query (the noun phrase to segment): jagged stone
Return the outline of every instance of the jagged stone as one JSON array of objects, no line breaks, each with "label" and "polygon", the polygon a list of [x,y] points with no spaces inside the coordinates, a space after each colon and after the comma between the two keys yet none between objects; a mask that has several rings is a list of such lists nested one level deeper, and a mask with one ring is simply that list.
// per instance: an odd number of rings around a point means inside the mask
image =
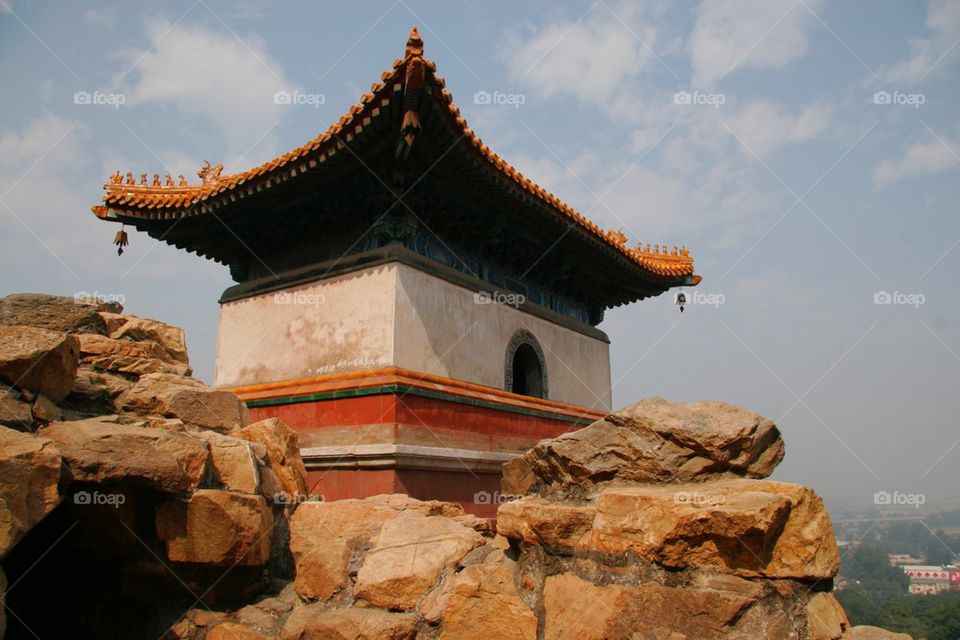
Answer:
[{"label": "jagged stone", "polygon": [[504,464],[502,491],[508,494],[526,494],[532,491],[562,495],[583,495],[594,491],[596,487],[624,483],[661,483],[709,480],[732,476],[758,478],[767,477],[784,457],[784,446],[778,430],[769,419],[730,404],[714,402],[671,403],[660,398],[650,398],[613,414],[587,427],[538,444],[522,456]]},{"label": "jagged stone", "polygon": [[25,326],[0,326],[0,380],[14,387],[44,394],[56,402],[65,397],[73,387],[78,364],[79,352],[78,342],[75,337],[61,332]]},{"label": "jagged stone", "polygon": [[821,500],[810,488],[778,482],[740,479],[682,485],[611,488],[601,492],[594,505],[554,505],[541,498],[530,497],[501,505],[498,514],[498,532],[509,539],[560,548],[614,554],[630,553],[674,570],[689,567],[710,567],[748,577],[821,579],[834,578],[839,568],[839,555],[829,518]]},{"label": "jagged stone", "polygon": [[178,418],[189,424],[218,431],[227,432],[247,424],[247,410],[240,400],[231,392],[210,387],[197,380],[172,374],[154,373],[141,376],[135,384],[117,399],[124,412],[160,415],[169,418]]},{"label": "jagged stone", "polygon": [[168,501],[156,508],[156,528],[158,536],[166,545],[167,557],[170,561],[209,564],[219,566],[257,566],[266,564],[269,560],[274,522],[272,512],[263,497],[218,490],[203,489],[195,492],[188,501]]},{"label": "jagged stone", "polygon": [[215,481],[221,484],[227,489],[247,493],[256,494],[260,492],[260,476],[258,460],[254,452],[253,443],[238,438],[227,436],[210,431],[200,431],[197,435],[208,442],[210,449],[210,465]]},{"label": "jagged stone", "polygon": [[190,366],[176,360],[160,345],[152,341],[134,342],[127,340],[121,340],[94,334],[79,334],[81,362],[97,370],[138,376],[151,373],[169,373],[183,376],[191,374]]},{"label": "jagged stone", "polygon": [[299,441],[296,432],[278,418],[270,418],[249,425],[231,434],[242,439],[261,444],[266,448],[270,466],[279,482],[279,490],[285,494],[279,501],[294,500],[307,495],[306,471],[300,455]]},{"label": "jagged stone", "polygon": [[57,421],[62,418],[62,413],[58,406],[51,400],[42,394],[38,394],[37,398],[35,399],[31,409],[34,420],[45,423]]},{"label": "jagged stone", "polygon": [[155,343],[164,349],[174,361],[189,365],[189,361],[183,329],[156,320],[125,315],[123,322],[119,322],[117,318],[104,316],[111,325],[110,337],[118,340],[149,341]]},{"label": "jagged stone", "polygon": [[30,403],[20,400],[21,396],[18,391],[6,385],[0,384],[0,425],[23,431],[31,431],[33,424],[33,417]]},{"label": "jagged stone", "polygon": [[111,416],[84,420],[54,423],[40,430],[40,434],[54,441],[63,456],[67,479],[98,483],[123,480],[134,484],[172,493],[195,490],[202,480],[208,457],[208,448],[203,440],[195,436],[139,426],[119,424]]},{"label": "jagged stone", "polygon": [[247,626],[241,624],[230,622],[223,622],[210,629],[206,635],[205,640],[270,640],[270,637],[259,632]]},{"label": "jagged stone", "polygon": [[4,558],[14,545],[55,507],[60,501],[58,482],[60,478],[61,456],[56,447],[49,439],[17,431],[0,426],[0,561]]},{"label": "jagged stone", "polygon": [[807,627],[809,640],[839,640],[850,626],[849,621],[842,607],[832,593],[819,592],[812,595],[809,599],[807,605]]},{"label": "jagged stone", "polygon": [[0,325],[22,325],[69,333],[89,333],[106,334],[106,328],[103,320],[98,312],[98,305],[79,302],[74,298],[34,293],[10,294],[0,300]]},{"label": "jagged stone", "polygon": [[893,632],[877,627],[865,625],[858,625],[850,628],[846,635],[842,636],[844,640],[912,640],[910,634]]},{"label": "jagged stone", "polygon": [[408,640],[414,638],[416,630],[416,618],[409,614],[388,612],[376,609],[360,608],[329,610],[321,605],[307,605],[295,609],[286,622],[280,636],[281,640],[323,640],[327,639],[360,640]]}]

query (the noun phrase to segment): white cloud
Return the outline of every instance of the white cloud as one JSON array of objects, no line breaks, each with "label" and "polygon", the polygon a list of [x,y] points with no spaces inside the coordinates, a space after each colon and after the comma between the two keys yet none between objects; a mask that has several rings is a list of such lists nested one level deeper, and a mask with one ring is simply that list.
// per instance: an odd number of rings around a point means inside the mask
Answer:
[{"label": "white cloud", "polygon": [[760,2],[749,0],[704,0],[697,11],[696,22],[689,39],[688,45],[693,71],[693,87],[708,89],[728,73],[748,68],[767,69],[779,69],[804,56],[809,49],[811,29],[817,22],[811,11],[817,11],[821,2],[807,0],[806,6],[793,0],[771,0]]},{"label": "white cloud", "polygon": [[907,148],[901,158],[897,160],[884,160],[875,167],[872,174],[874,186],[880,188],[885,187],[896,181],[920,175],[934,173],[947,169],[958,162],[957,157],[946,147],[947,143],[952,148],[956,148],[956,144],[952,142],[942,142],[936,139],[926,143],[914,143]]},{"label": "white cloud", "polygon": [[948,58],[954,58],[960,51],[960,45],[956,44],[960,36],[960,3],[955,0],[930,0],[927,7],[926,27],[927,33],[924,37],[912,39],[910,43],[911,53],[909,57],[881,70],[881,76],[888,82],[909,84],[918,82],[930,71],[947,66]]},{"label": "white cloud", "polygon": [[[127,52],[125,56],[133,66],[127,77],[117,79],[118,87],[127,95],[127,105],[160,103],[172,105],[186,116],[203,118],[203,127],[213,127],[223,134],[232,155],[243,153],[281,119],[288,106],[274,103],[274,94],[281,90],[291,91],[294,87],[285,77],[282,67],[273,60],[262,43],[252,38],[239,42],[233,35],[196,26],[160,22],[148,26],[147,40],[156,44],[145,52]],[[273,137],[268,135],[259,145],[265,148],[273,143]]]},{"label": "white cloud", "polygon": [[730,127],[750,150],[758,155],[762,156],[785,144],[801,142],[814,138],[824,131],[831,119],[831,109],[823,104],[814,104],[803,107],[794,113],[790,113],[785,107],[765,100],[756,100],[746,105],[730,121]]}]

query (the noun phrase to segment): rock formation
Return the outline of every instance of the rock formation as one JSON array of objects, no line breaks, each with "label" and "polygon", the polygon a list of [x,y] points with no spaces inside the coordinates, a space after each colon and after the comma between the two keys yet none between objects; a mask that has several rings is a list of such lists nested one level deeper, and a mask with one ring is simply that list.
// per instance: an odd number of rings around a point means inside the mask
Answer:
[{"label": "rock formation", "polygon": [[833,639],[906,637],[870,627],[852,627],[830,590],[840,563],[830,521],[819,497],[807,487],[764,480],[782,459],[785,448],[775,425],[759,415],[722,403],[673,404],[661,399],[646,400],[579,431],[541,443],[505,467],[503,489],[515,497],[500,507],[496,524],[465,513],[459,505],[392,495],[327,503],[310,494],[296,433],[276,418],[252,424],[237,397],[191,378],[183,332],[167,324],[123,314],[120,308],[23,293],[0,300],[0,590],[9,615],[0,615],[0,637],[164,638],[185,640],[350,638],[659,639]]}]

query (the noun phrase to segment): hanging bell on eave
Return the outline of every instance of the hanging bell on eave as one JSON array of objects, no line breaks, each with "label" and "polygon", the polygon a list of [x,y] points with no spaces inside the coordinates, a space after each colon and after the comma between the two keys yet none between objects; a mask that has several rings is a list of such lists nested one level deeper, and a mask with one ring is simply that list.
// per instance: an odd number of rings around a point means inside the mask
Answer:
[{"label": "hanging bell on eave", "polygon": [[675,295],[675,302],[679,307],[680,312],[683,313],[684,309],[685,309],[686,299],[685,293],[682,290]]},{"label": "hanging bell on eave", "polygon": [[128,239],[128,235],[122,227],[121,230],[116,233],[113,243],[118,246],[117,252],[118,256],[122,256],[124,249],[129,243]]}]

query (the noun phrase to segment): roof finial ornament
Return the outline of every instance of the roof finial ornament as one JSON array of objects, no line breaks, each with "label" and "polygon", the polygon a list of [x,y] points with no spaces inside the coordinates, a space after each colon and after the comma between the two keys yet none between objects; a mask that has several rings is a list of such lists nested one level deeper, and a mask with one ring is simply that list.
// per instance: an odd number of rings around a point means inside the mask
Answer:
[{"label": "roof finial ornament", "polygon": [[405,57],[419,56],[423,56],[423,42],[416,26],[412,26],[406,46]]},{"label": "roof finial ornament", "polygon": [[220,178],[220,175],[223,169],[222,163],[211,166],[210,161],[204,161],[204,165],[197,173],[198,177],[200,177],[204,185],[218,182]]}]

